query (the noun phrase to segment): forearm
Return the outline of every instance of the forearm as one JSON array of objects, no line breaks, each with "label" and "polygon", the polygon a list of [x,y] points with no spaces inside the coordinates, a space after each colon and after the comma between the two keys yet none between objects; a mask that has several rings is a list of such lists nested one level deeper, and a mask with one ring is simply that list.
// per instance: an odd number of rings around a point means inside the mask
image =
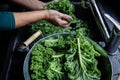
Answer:
[{"label": "forearm", "polygon": [[43,9],[43,7],[47,4],[43,2],[38,0],[11,0],[11,1],[23,6],[24,7],[30,10],[38,10]]},{"label": "forearm", "polygon": [[26,12],[18,13],[20,12],[15,12],[14,15],[16,26],[16,28],[19,28],[33,22],[40,20],[46,19],[47,11],[48,10],[44,10],[42,11],[36,11]]}]

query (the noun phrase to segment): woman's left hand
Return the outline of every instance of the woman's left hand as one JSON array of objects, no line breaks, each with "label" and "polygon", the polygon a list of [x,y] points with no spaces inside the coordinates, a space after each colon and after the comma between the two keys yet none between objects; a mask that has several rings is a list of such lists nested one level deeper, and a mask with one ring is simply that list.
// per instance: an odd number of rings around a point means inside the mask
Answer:
[{"label": "woman's left hand", "polygon": [[55,10],[48,10],[48,14],[46,15],[46,19],[49,20],[56,25],[62,26],[65,27],[69,26],[69,22],[68,22],[72,17],[66,14],[61,13]]}]

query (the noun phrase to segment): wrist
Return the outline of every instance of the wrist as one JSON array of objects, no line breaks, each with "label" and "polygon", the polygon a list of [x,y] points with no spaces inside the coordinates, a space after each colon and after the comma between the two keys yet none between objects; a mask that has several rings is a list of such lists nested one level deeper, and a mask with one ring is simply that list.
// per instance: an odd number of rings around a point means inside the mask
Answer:
[{"label": "wrist", "polygon": [[35,4],[35,7],[37,7],[33,10],[44,10],[44,6],[48,3],[40,2],[40,1],[36,3],[38,4]]},{"label": "wrist", "polygon": [[44,10],[44,5],[45,7],[46,3],[42,3],[40,6],[39,4],[32,10]]},{"label": "wrist", "polygon": [[51,10],[44,10],[45,12],[45,20],[49,20],[50,18],[49,19],[50,15],[49,17],[49,11]]}]

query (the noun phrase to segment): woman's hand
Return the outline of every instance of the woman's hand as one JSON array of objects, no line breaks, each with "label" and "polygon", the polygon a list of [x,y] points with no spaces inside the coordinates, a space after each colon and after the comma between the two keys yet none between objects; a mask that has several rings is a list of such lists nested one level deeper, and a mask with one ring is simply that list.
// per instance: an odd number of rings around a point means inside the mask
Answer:
[{"label": "woman's hand", "polygon": [[33,10],[31,11],[35,10],[33,11],[38,10],[43,10],[45,5],[49,4],[44,2],[43,2],[39,0],[9,0],[15,3],[16,5],[16,2],[18,6],[19,5],[29,10]]},{"label": "woman's hand", "polygon": [[49,20],[56,25],[62,26],[65,27],[69,26],[69,22],[68,22],[72,17],[66,14],[64,14],[54,10],[46,10],[48,11],[46,17],[47,20]]}]

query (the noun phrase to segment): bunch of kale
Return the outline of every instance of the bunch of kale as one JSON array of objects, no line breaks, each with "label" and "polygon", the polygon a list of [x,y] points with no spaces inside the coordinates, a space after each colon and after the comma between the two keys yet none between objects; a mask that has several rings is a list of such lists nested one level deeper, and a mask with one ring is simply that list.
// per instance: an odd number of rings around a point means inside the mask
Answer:
[{"label": "bunch of kale", "polygon": [[[65,13],[72,16],[72,20],[70,20],[70,23],[74,23],[76,26],[74,27],[80,28],[84,26],[85,27],[87,27],[87,23],[86,25],[83,20],[77,19],[74,14],[75,8],[73,4],[68,0],[60,0],[59,2],[55,2],[54,0],[52,1],[47,5],[43,8],[48,10],[51,9],[56,10],[60,12]],[[36,31],[41,30],[44,36],[46,36],[50,35],[54,33],[69,32],[71,32],[71,28],[73,28],[71,26],[64,28],[63,28],[59,26],[57,26],[48,21],[44,20],[39,20],[41,21],[38,21],[34,23],[31,24],[32,28],[31,26],[31,33],[35,33]]]},{"label": "bunch of kale", "polygon": [[32,51],[31,62],[30,66],[31,74],[31,79],[34,80],[100,80],[101,72],[97,69],[98,62],[95,58],[95,57],[99,57],[101,53],[96,51],[95,46],[98,46],[96,45],[94,46],[90,41],[90,40],[85,37],[85,33],[84,30],[80,29],[76,32],[76,33],[68,35],[67,37],[62,36],[64,35],[59,35],[58,38],[56,38],[50,37],[50,38],[45,40],[44,43],[40,44],[37,44]]}]

